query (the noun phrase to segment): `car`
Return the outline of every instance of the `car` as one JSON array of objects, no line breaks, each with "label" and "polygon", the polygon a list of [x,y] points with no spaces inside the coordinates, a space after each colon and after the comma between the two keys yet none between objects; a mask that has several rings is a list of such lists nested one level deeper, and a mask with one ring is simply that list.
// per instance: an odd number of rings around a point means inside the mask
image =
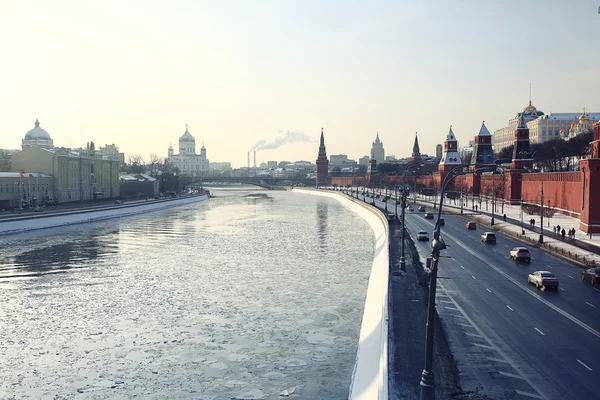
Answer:
[{"label": "car", "polygon": [[476,228],[476,223],[472,221],[468,221],[465,226],[466,226],[466,229],[473,230],[477,229]]},{"label": "car", "polygon": [[495,233],[491,232],[484,232],[481,236],[481,241],[485,243],[487,243],[496,244],[496,237]]},{"label": "car", "polygon": [[593,285],[597,283],[600,283],[600,268],[591,268],[582,272],[581,277],[582,281],[584,281],[589,280]]},{"label": "car", "polygon": [[537,288],[546,289],[553,289],[557,290],[559,286],[559,282],[557,278],[553,273],[546,271],[536,271],[528,275],[528,284],[534,284]]},{"label": "car", "polygon": [[441,226],[445,226],[445,220],[442,218],[441,217],[438,221],[439,225]]},{"label": "car", "polygon": [[425,212],[426,210],[424,206],[420,206],[418,209],[419,212]]},{"label": "car", "polygon": [[509,254],[511,259],[515,261],[523,260],[524,261],[528,263],[531,261],[531,254],[529,250],[527,248],[523,247],[516,247],[511,250]]},{"label": "car", "polygon": [[116,200],[115,199],[114,204],[122,204],[122,201],[120,200]]},{"label": "car", "polygon": [[419,231],[417,235],[417,240],[422,241],[420,240],[429,241],[429,236],[427,231]]},{"label": "car", "polygon": [[386,203],[387,201],[387,197],[386,199],[385,197],[381,199],[381,203],[382,202]]},{"label": "car", "polygon": [[414,211],[414,208],[411,206],[407,206],[407,210],[410,211]]},{"label": "car", "polygon": [[43,208],[38,206],[39,207],[35,207],[34,210],[34,212],[42,212],[43,210]]},{"label": "car", "polygon": [[434,217],[433,213],[427,212],[424,214],[424,217],[427,219],[433,219]]},{"label": "car", "polygon": [[396,218],[395,214],[391,213],[388,212],[386,216],[389,223],[390,222],[393,222],[397,219]]}]

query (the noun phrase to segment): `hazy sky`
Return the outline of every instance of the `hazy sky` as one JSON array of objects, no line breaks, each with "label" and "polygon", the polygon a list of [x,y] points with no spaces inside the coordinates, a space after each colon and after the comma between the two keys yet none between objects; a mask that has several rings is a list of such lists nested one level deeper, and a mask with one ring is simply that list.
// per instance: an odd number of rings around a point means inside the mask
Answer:
[{"label": "hazy sky", "polygon": [[345,154],[355,159],[367,154],[378,131],[388,155],[410,156],[415,132],[419,132],[422,153],[435,154],[435,144],[443,142],[450,124],[462,145],[474,137],[483,119],[491,132],[502,127],[528,102],[529,81],[533,88],[532,104],[546,112],[600,111],[600,0],[460,1],[286,1],[282,0],[238,1],[21,1],[0,0],[0,80],[0,148],[20,148],[21,139],[38,118],[58,146],[79,147],[92,140],[98,145],[115,143],[126,153],[166,155],[170,141],[175,147],[187,124],[199,148],[204,140],[210,161],[230,161],[235,166],[246,165],[246,153],[259,140],[274,141],[279,131],[305,132],[313,143],[290,144],[257,153],[257,160],[316,160],[320,130],[323,126],[328,154]]}]

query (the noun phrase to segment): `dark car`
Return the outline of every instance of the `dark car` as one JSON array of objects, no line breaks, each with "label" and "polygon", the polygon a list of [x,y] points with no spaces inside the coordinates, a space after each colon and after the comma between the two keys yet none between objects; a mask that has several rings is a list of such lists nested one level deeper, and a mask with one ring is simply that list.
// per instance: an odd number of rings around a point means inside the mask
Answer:
[{"label": "dark car", "polygon": [[546,271],[536,271],[528,275],[528,284],[534,284],[537,288],[546,289],[558,289],[559,283],[557,277],[553,273]]},{"label": "dark car", "polygon": [[445,220],[442,218],[441,217],[438,221],[438,224],[441,226],[445,226]]},{"label": "dark car", "polygon": [[433,219],[434,217],[433,213],[427,212],[424,214],[424,217],[427,219]]},{"label": "dark car", "polygon": [[581,277],[582,281],[590,281],[592,285],[593,284],[600,283],[600,268],[591,268],[582,272]]},{"label": "dark car", "polygon": [[418,206],[418,211],[421,212],[425,212],[425,208],[424,206],[420,206],[419,208]]},{"label": "dark car", "polygon": [[388,222],[393,222],[397,219],[396,218],[395,214],[391,213],[387,213],[387,218]]}]

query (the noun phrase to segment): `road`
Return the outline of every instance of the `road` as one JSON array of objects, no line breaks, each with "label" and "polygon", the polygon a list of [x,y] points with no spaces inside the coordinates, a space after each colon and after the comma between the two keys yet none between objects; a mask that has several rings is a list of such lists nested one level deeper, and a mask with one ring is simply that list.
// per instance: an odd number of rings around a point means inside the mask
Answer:
[{"label": "road", "polygon": [[[449,247],[439,262],[437,308],[459,370],[463,388],[479,389],[484,393],[496,399],[600,399],[595,377],[600,369],[600,289],[581,281],[581,268],[562,259],[528,246],[532,254],[531,264],[517,263],[508,258],[509,249],[523,244],[510,238],[497,234],[497,245],[485,245],[479,239],[484,229],[466,230],[464,218],[444,214],[446,225],[442,227],[442,236]],[[536,270],[549,270],[559,278],[560,291],[541,291],[527,284],[527,275]],[[434,221],[425,219],[422,212],[406,214],[406,226],[412,237],[420,230],[433,231]],[[431,251],[430,242],[415,242],[421,254],[426,257]],[[388,208],[393,212],[394,206],[391,201]]]}]

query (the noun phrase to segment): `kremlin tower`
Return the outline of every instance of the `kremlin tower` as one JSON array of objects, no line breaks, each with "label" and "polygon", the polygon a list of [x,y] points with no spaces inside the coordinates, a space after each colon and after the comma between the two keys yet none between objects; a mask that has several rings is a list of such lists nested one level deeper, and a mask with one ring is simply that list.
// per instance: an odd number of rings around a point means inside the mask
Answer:
[{"label": "kremlin tower", "polygon": [[328,178],[328,165],[329,163],[327,158],[326,149],[324,141],[323,127],[321,133],[319,150],[318,157],[316,161],[316,187],[324,186],[328,186],[329,183]]}]

